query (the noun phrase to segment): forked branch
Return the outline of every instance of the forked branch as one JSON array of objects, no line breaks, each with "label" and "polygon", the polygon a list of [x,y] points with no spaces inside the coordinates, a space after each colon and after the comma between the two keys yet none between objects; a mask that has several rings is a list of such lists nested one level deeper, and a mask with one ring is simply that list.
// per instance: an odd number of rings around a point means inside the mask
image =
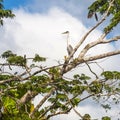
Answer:
[{"label": "forked branch", "polygon": [[[113,0],[109,3],[109,6],[106,12],[101,20],[92,28],[84,35],[75,47],[72,52],[65,61],[61,71],[61,75],[62,75],[67,72],[65,71],[67,70],[65,70],[67,66],[67,65],[72,57],[73,55],[74,57],[74,55],[78,49],[79,47],[80,49],[80,47],[86,39],[91,32],[96,29],[99,25],[103,23],[104,19],[105,20],[109,13],[110,7],[111,9],[112,3],[115,1]],[[106,34],[108,33],[104,33],[104,36],[108,35]]]}]

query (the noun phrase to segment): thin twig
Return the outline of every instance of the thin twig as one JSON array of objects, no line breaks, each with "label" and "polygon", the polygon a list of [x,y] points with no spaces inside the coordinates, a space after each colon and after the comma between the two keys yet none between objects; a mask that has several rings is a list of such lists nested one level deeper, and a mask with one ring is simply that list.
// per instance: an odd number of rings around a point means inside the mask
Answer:
[{"label": "thin twig", "polygon": [[93,73],[95,76],[97,80],[98,78],[97,74],[93,71],[87,62],[84,63],[88,66],[88,67],[91,73]]},{"label": "thin twig", "polygon": [[69,114],[67,113],[71,111],[70,110],[73,108],[71,106],[68,110],[60,112],[55,113],[47,116],[47,120],[48,119],[51,117],[61,114]]},{"label": "thin twig", "polygon": [[69,103],[70,103],[72,108],[77,115],[81,118],[83,118],[83,116],[75,109],[73,105],[66,92],[64,91],[66,90],[63,90],[65,95],[66,95],[67,98]]}]

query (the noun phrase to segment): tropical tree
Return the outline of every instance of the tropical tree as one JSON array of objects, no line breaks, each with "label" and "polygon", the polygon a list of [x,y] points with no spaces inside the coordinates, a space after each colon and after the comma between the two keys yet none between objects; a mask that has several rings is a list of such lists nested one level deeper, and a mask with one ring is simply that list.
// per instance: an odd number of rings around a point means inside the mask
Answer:
[{"label": "tropical tree", "polygon": [[[120,72],[116,71],[103,71],[99,77],[91,68],[89,64],[96,61],[96,60],[116,55],[120,54],[120,50],[111,51],[93,56],[86,56],[86,53],[92,48],[100,44],[109,44],[114,41],[118,41],[120,38],[120,36],[112,36],[112,38],[107,39],[105,38],[113,29],[119,22],[120,4],[120,0],[97,0],[89,7],[88,18],[90,18],[94,15],[98,23],[92,28],[82,37],[73,49],[67,49],[70,50],[68,56],[65,56],[64,62],[55,66],[48,67],[41,65],[41,62],[47,62],[46,58],[42,57],[37,54],[31,58],[27,58],[27,55],[21,56],[16,54],[9,50],[1,54],[1,58],[3,62],[0,63],[0,119],[7,120],[45,120],[49,119],[54,116],[62,114],[68,114],[72,110],[83,120],[91,120],[92,118],[89,113],[82,115],[80,111],[79,112],[75,109],[81,102],[86,100],[90,98],[94,98],[92,100],[98,101],[104,109],[108,110],[111,108],[109,100],[115,103],[115,104],[119,104],[120,93]],[[111,18],[109,26],[105,26],[104,31],[98,39],[92,42],[87,43],[80,52],[79,49],[86,40],[89,34],[93,31],[99,26],[103,24],[105,20],[110,17]],[[70,78],[66,78],[65,74],[70,72],[72,69],[76,68],[79,64],[84,64],[88,67],[90,71],[96,78],[92,78],[84,73],[76,74]],[[37,105],[35,105],[35,96],[42,96]],[[102,120],[109,120],[112,119],[108,116],[102,116],[101,114]],[[9,13],[8,17],[15,16],[10,12],[4,15],[1,19],[7,16],[5,15]],[[102,14],[103,18],[99,19],[98,13]],[[1,11],[5,11],[2,6]],[[67,35],[70,32],[66,32]],[[75,53],[78,55],[75,57]]]}]

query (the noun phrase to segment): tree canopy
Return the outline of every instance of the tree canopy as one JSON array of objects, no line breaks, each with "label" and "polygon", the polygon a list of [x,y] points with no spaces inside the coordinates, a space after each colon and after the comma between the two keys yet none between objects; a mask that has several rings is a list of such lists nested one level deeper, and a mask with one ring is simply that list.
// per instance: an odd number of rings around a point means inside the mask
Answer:
[{"label": "tree canopy", "polygon": [[3,19],[6,18],[13,18],[15,16],[12,12],[11,10],[5,9],[4,8],[3,4],[3,0],[0,0],[0,25],[3,25]]},{"label": "tree canopy", "polygon": [[[92,18],[90,17],[95,16],[96,20],[97,20],[99,19],[97,15],[97,13],[103,15],[103,17],[106,12],[107,16],[106,18],[105,16],[104,20],[108,18],[107,17],[110,17],[110,23],[106,26],[104,28],[104,32],[108,33],[109,32],[115,27],[119,24],[120,20],[119,15],[120,17],[120,0],[97,0],[87,9],[89,9],[88,18]],[[111,3],[111,7],[110,5]]]},{"label": "tree canopy", "polygon": [[[94,14],[98,23],[92,28],[83,36],[72,50],[68,56],[65,56],[64,62],[55,66],[51,66],[49,67],[41,65],[41,62],[46,62],[47,60],[46,58],[39,55],[40,54],[34,54],[36,55],[28,59],[27,55],[22,56],[12,52],[10,49],[1,54],[0,71],[0,120],[48,120],[55,116],[63,114],[68,114],[72,110],[83,120],[87,120],[98,119],[92,117],[89,113],[83,114],[79,111],[75,108],[81,104],[78,104],[90,98],[94,101],[96,101],[106,110],[110,110],[112,106],[108,101],[112,101],[112,104],[119,105],[120,95],[120,71],[103,71],[99,77],[91,68],[89,64],[94,61],[100,59],[120,54],[120,50],[111,51],[93,56],[86,56],[86,53],[92,48],[93,48],[99,44],[111,44],[111,42],[115,41],[117,42],[120,38],[120,36],[113,36],[109,39],[105,39],[106,35],[111,32],[115,26],[119,23],[120,4],[120,0],[96,0],[88,9],[88,18],[91,18]],[[110,21],[109,25],[104,27],[103,34],[96,40],[92,42],[87,43],[83,49],[78,52],[78,48],[80,48],[88,36],[93,31],[99,26],[104,23],[104,22],[110,15]],[[67,73],[78,66],[83,63],[88,67],[90,71],[96,78],[89,76],[84,73],[76,74],[69,78],[65,77],[65,73]],[[13,18],[14,16],[11,10],[4,10],[3,7],[2,0],[0,0],[0,14],[1,26],[3,23],[3,18]],[[42,96],[37,105],[34,104],[36,95]],[[101,120],[111,120],[110,116],[101,116]],[[96,14],[101,14],[103,17],[99,20],[99,15]],[[77,51],[78,53],[77,57],[73,56]]]}]

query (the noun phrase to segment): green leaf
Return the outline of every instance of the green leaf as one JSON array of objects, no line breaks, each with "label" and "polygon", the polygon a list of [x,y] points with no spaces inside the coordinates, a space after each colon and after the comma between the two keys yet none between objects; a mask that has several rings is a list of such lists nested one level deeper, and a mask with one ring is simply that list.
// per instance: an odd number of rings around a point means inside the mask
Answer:
[{"label": "green leaf", "polygon": [[73,76],[75,80],[87,80],[92,79],[88,76],[87,76],[84,74],[78,75],[80,74],[76,74]]},{"label": "green leaf", "polygon": [[13,64],[23,66],[26,64],[26,59],[24,57],[20,56],[10,56],[7,58],[7,62],[10,64]]},{"label": "green leaf", "polygon": [[46,58],[44,57],[42,57],[37,54],[36,53],[34,59],[33,57],[33,62],[39,62],[46,61]]},{"label": "green leaf", "polygon": [[52,98],[54,97],[48,99],[48,101],[52,103],[54,103],[56,100],[56,98]]},{"label": "green leaf", "polygon": [[16,56],[17,55],[12,52],[13,51],[7,50],[9,51],[5,51],[1,56],[3,58],[7,58],[12,56]]},{"label": "green leaf", "polygon": [[83,117],[83,120],[91,120],[91,116],[89,114],[85,114]]},{"label": "green leaf", "polygon": [[103,76],[107,79],[113,79],[114,76],[113,75],[111,71],[106,71],[101,74]]},{"label": "green leaf", "polygon": [[18,113],[18,110],[16,106],[16,102],[12,99],[9,97],[4,97],[3,100],[4,104],[3,102],[4,105],[5,113],[16,114]]},{"label": "green leaf", "polygon": [[106,71],[101,74],[103,76],[108,80],[109,79],[113,80],[114,79],[120,79],[120,72],[116,71]]},{"label": "green leaf", "polygon": [[4,9],[3,2],[2,0],[0,2],[0,25],[3,25],[3,22],[4,18],[14,18],[16,16],[11,12],[13,11],[6,9],[8,10]]},{"label": "green leaf", "polygon": [[101,104],[102,107],[107,110],[108,108],[110,111],[111,108],[109,104]]},{"label": "green leaf", "polygon": [[111,120],[111,118],[107,116],[105,116],[101,118],[103,119],[101,120]]},{"label": "green leaf", "polygon": [[64,94],[58,93],[57,95],[57,99],[61,99],[59,100],[64,101],[67,99],[67,96]]},{"label": "green leaf", "polygon": [[14,76],[6,75],[0,75],[0,80],[5,80],[13,77]]},{"label": "green leaf", "polygon": [[80,100],[80,98],[74,98],[72,101],[73,105],[77,106],[79,104]]},{"label": "green leaf", "polygon": [[[107,15],[108,18],[110,15],[110,20],[109,24],[104,27],[104,32],[107,33],[109,33],[112,29],[113,31],[113,28],[117,26],[120,22],[120,16],[119,18],[120,14],[120,1],[119,0],[115,0],[112,4],[112,5],[108,13],[108,17]],[[97,13],[102,14],[100,15],[104,15],[108,9],[110,1],[108,0],[97,0],[91,4],[88,9],[89,10],[88,13],[88,18],[92,18],[94,14],[95,15]]]}]

